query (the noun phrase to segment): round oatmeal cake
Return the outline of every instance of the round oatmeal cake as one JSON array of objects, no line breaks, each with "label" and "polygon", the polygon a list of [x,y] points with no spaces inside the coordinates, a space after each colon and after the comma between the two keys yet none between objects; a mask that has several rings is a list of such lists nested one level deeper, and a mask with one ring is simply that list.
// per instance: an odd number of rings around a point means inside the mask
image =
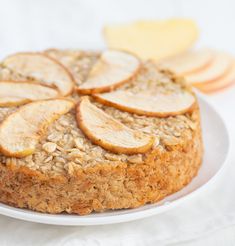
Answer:
[{"label": "round oatmeal cake", "polygon": [[[141,61],[115,54],[105,55],[105,65],[98,65],[103,53],[53,49],[38,53],[20,53],[9,57],[1,62],[0,69],[0,103],[0,201],[11,206],[29,209],[45,213],[65,213],[84,215],[93,212],[137,207],[150,203],[154,203],[183,188],[196,176],[202,161],[203,148],[200,121],[200,114],[196,96],[182,78],[175,77],[171,72],[161,69],[151,61]],[[14,88],[10,93],[3,90]],[[181,94],[184,99],[178,103]],[[16,84],[22,84],[19,90]],[[119,129],[124,134],[119,136]]]}]

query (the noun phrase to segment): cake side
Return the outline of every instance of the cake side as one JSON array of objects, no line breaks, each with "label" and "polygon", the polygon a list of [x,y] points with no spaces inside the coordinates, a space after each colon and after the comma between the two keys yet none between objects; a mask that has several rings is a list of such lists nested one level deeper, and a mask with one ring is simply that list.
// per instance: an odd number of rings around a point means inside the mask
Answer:
[{"label": "cake side", "polygon": [[[77,169],[75,173],[71,166],[71,175],[58,175],[54,177],[48,176],[37,171],[31,170],[27,167],[19,166],[9,163],[6,165],[0,165],[1,182],[0,185],[0,201],[7,204],[22,208],[27,208],[41,212],[54,213],[62,213],[60,212],[74,213],[82,215],[91,213],[93,211],[100,212],[111,209],[132,208],[138,207],[147,203],[154,203],[183,188],[196,176],[201,164],[203,151],[200,123],[198,123],[191,139],[187,139],[184,143],[176,146],[168,146],[168,150],[161,149],[157,149],[148,154],[144,163],[133,164],[121,162],[113,165],[99,163],[98,165]],[[193,114],[199,120],[199,112],[197,108]]]},{"label": "cake side", "polygon": [[[74,109],[63,115],[48,127],[47,133],[39,141],[33,154],[23,158],[6,157],[0,154],[0,201],[16,207],[27,208],[37,211],[51,213],[65,213],[88,214],[94,211],[99,212],[112,209],[131,208],[158,201],[186,186],[197,173],[202,160],[203,148],[200,123],[200,113],[197,102],[185,112],[173,116],[161,117],[149,117],[128,112],[101,103],[93,100],[91,95],[90,101],[97,107],[131,129],[156,138],[152,149],[142,154],[136,154],[130,155],[113,153],[91,142],[77,126]],[[118,90],[134,93],[150,92],[153,94],[157,92],[169,94],[173,92],[181,93],[183,90],[195,96],[191,89],[181,79],[166,71],[159,70],[153,63],[143,63],[138,75],[129,82],[119,87]],[[67,52],[60,51],[55,57],[69,69],[72,74],[77,74],[77,85],[79,86],[86,77],[98,57],[97,53]],[[28,78],[2,67],[0,71],[0,79],[28,80]],[[0,122],[4,120],[7,116],[19,108],[0,108]],[[75,93],[71,97],[76,101],[80,101],[80,96]],[[81,75],[78,71],[82,71]]]}]

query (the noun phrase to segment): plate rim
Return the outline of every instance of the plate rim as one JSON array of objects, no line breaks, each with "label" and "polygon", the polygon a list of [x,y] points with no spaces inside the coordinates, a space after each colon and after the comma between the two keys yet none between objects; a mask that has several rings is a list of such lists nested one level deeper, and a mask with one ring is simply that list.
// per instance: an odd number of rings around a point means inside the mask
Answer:
[{"label": "plate rim", "polygon": [[[102,217],[102,213],[100,217],[92,217],[92,214],[87,216],[71,215],[67,215],[63,217],[59,214],[53,214],[41,213],[25,209],[16,208],[2,203],[0,203],[0,214],[6,216],[17,219],[25,221],[38,223],[51,225],[66,226],[88,226],[97,225],[114,224],[132,221],[140,219],[145,218],[162,213],[177,206],[181,203],[190,199],[199,194],[215,181],[222,172],[228,162],[231,151],[231,141],[228,130],[227,123],[223,119],[219,113],[215,108],[214,105],[209,102],[202,93],[196,91],[197,97],[206,103],[220,119],[224,127],[225,133],[226,138],[228,143],[228,147],[223,162],[215,174],[203,184],[199,187],[187,194],[169,203],[166,203],[159,206],[149,208],[145,210],[135,211],[133,213],[133,208],[131,213],[119,214],[110,214],[110,216],[106,216]],[[78,216],[75,218],[73,217]]]}]

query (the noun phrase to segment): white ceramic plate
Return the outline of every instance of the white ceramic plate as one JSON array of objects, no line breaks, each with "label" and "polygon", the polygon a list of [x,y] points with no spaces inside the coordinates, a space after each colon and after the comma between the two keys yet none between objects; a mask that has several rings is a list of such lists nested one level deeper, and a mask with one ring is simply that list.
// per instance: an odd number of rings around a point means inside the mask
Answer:
[{"label": "white ceramic plate", "polygon": [[205,149],[204,160],[198,174],[189,185],[180,191],[155,204],[146,205],[137,209],[129,209],[99,213],[93,213],[86,216],[70,215],[64,214],[56,215],[44,214],[23,209],[19,209],[2,204],[0,204],[0,214],[23,220],[47,224],[66,225],[89,225],[110,224],[130,221],[158,214],[168,210],[183,202],[184,200],[192,198],[194,195],[204,191],[215,178],[221,170],[225,163],[229,152],[229,139],[227,130],[222,119],[209,103],[200,95],[198,94],[201,111],[203,134]]}]

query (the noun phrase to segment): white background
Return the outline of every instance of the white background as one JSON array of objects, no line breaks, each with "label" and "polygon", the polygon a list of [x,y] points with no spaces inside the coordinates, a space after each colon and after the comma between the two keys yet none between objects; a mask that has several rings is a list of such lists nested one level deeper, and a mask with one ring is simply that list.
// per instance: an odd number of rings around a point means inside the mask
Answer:
[{"label": "white background", "polygon": [[174,17],[180,16],[193,18],[199,25],[201,32],[201,38],[199,44],[208,45],[220,48],[233,50],[235,42],[235,4],[234,0],[0,0],[0,53],[3,54],[10,52],[21,50],[36,49],[42,49],[55,46],[58,47],[86,47],[97,48],[104,47],[101,30],[105,23],[112,23],[129,21],[139,19],[150,19]]},{"label": "white background", "polygon": [[[197,45],[214,47],[229,51],[229,52],[235,54],[235,0],[5,0],[0,0],[0,57],[4,57],[8,53],[24,50],[39,50],[51,47],[70,48],[88,48],[97,49],[105,47],[102,37],[102,28],[105,23],[112,23],[121,22],[139,19],[150,19],[174,17],[189,17],[194,19],[198,24],[201,32],[201,36]],[[66,228],[52,227],[33,224],[0,217],[0,245],[29,245],[48,242],[48,245],[59,241],[55,239],[60,239],[60,245],[75,245],[76,237],[79,238],[79,234],[75,228]],[[226,219],[220,220],[212,220],[213,226],[213,230],[207,230],[207,227],[197,235],[192,237],[196,239],[174,245],[235,245],[235,228],[233,225],[235,221],[230,218],[231,223],[226,222],[222,229],[219,224]],[[211,102],[215,104],[230,126],[230,133],[235,136],[235,132],[233,128],[235,121],[230,118],[234,113],[235,109],[234,96],[235,90],[231,90],[215,96],[210,97]],[[224,204],[230,204],[232,197],[219,198],[216,190],[210,193],[212,201],[208,209],[204,203],[204,209],[211,213],[210,209],[222,216],[227,216],[226,209],[227,205],[223,205],[223,212],[220,211],[221,207],[216,207],[216,203],[221,202],[221,199],[225,199]],[[192,211],[187,206],[180,209],[193,213],[197,213],[200,217],[200,206],[196,212],[194,207]],[[86,234],[90,245],[102,245],[97,240],[89,240],[89,234]],[[156,242],[152,242],[145,245],[156,245]],[[202,204],[195,199],[194,204]],[[119,245],[119,241],[115,241],[113,245]],[[234,187],[229,186],[225,189],[233,189]],[[220,181],[225,183],[227,177],[224,177],[224,181]],[[186,241],[182,236],[180,241]],[[166,216],[165,220],[172,218]],[[177,220],[175,220],[175,225],[177,228]],[[157,230],[152,233],[160,233]],[[77,228],[77,230],[83,230],[85,229]],[[173,238],[170,242],[175,242]],[[189,226],[192,222],[188,221]],[[71,237],[76,234],[77,236]]]}]

